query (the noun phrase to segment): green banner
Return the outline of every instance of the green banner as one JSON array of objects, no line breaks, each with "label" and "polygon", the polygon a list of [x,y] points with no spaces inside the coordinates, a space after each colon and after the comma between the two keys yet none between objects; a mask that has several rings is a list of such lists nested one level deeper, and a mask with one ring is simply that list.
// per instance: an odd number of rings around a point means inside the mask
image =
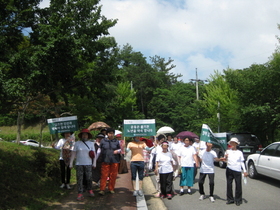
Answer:
[{"label": "green banner", "polygon": [[155,119],[145,119],[141,120],[124,120],[123,125],[123,136],[127,137],[144,136],[152,136],[156,135],[156,132]]},{"label": "green banner", "polygon": [[72,117],[67,117],[55,118],[49,119],[47,120],[49,128],[51,134],[63,133],[70,132],[74,132],[78,130],[77,116],[70,116]]},{"label": "green banner", "polygon": [[213,133],[209,126],[203,123],[200,138],[200,140],[214,144],[219,146],[226,150],[227,148],[227,140],[226,133]]}]

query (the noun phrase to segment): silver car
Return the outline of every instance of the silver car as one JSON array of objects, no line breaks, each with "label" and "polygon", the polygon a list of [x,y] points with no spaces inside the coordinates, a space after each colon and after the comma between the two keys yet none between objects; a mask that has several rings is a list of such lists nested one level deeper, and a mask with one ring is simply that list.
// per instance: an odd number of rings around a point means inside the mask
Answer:
[{"label": "silver car", "polygon": [[265,148],[258,154],[252,154],[248,156],[246,163],[248,169],[248,173],[250,178],[255,178],[259,175],[264,175],[275,179],[280,180],[280,142],[274,142]]}]

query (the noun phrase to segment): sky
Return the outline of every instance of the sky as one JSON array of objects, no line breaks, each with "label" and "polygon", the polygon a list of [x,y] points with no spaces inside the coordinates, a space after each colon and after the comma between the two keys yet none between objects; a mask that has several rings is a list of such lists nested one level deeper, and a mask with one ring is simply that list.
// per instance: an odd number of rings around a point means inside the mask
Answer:
[{"label": "sky", "polygon": [[[228,67],[234,69],[242,69],[250,67],[253,64],[262,64],[267,62],[279,44],[277,37],[280,33],[278,26],[280,23],[280,0],[101,0],[99,5],[102,5],[102,15],[109,19],[118,19],[118,23],[109,30],[111,36],[115,37],[118,45],[122,47],[126,44],[130,44],[136,52],[140,51],[147,59],[151,56],[157,55],[167,60],[171,58],[176,66],[171,72],[175,74],[182,74],[181,80],[188,82],[192,79],[196,79],[196,70],[197,68],[198,79],[204,80],[208,79],[213,75],[215,70],[221,72]],[[43,0],[41,7],[49,6],[49,0]]]}]

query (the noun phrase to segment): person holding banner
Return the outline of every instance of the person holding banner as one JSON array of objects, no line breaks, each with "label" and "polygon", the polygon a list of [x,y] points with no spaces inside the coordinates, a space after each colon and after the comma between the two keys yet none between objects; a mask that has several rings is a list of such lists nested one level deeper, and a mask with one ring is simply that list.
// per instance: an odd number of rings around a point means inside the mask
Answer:
[{"label": "person holding banner", "polygon": [[59,160],[60,162],[61,180],[62,184],[60,187],[60,188],[64,188],[71,189],[70,184],[69,186],[71,174],[71,170],[69,167],[70,160],[71,154],[71,150],[72,152],[75,142],[75,138],[76,137],[72,136],[73,132],[66,132],[60,134],[63,136],[54,147],[55,149],[60,150],[60,156]]},{"label": "person holding banner", "polygon": [[[72,168],[74,159],[76,158],[76,176],[78,189],[78,193],[77,200],[79,201],[84,199],[83,193],[84,189],[83,185],[84,183],[84,179],[86,179],[86,189],[91,197],[95,196],[92,190],[92,168],[96,168],[96,155],[94,145],[92,141],[88,140],[92,138],[92,134],[91,134],[88,129],[82,129],[78,136],[80,139],[80,141],[77,141],[72,152],[70,164],[70,168]],[[94,158],[91,157],[89,152],[93,153],[94,154]]]},{"label": "person holding banner", "polygon": [[[129,142],[127,146],[126,151],[127,152],[131,151],[131,160],[130,164],[131,170],[131,174],[132,184],[134,192],[133,191],[133,196],[138,196],[136,195],[143,196],[142,186],[143,182],[144,174],[145,161],[144,163],[143,151],[144,149],[149,151],[153,149],[154,147],[149,148],[144,141],[140,141],[140,138],[142,137],[137,136],[135,137],[134,137],[132,142]],[[139,184],[139,189],[137,192],[136,187],[136,178],[138,172]]]},{"label": "person holding banner", "polygon": [[191,195],[191,187],[193,186],[194,178],[194,161],[196,165],[196,167],[199,167],[199,164],[196,151],[194,147],[190,145],[190,139],[188,138],[184,138],[183,142],[186,144],[180,148],[178,156],[179,160],[179,164],[181,165],[182,175],[181,173],[180,184],[180,194],[181,196],[184,195],[184,186],[187,186],[188,188],[187,193]]},{"label": "person holding banner", "polygon": [[[239,140],[233,136],[228,143],[231,147],[231,149],[227,150],[225,153],[225,159],[227,162],[226,174],[227,182],[227,200],[226,204],[231,204],[235,203],[239,207],[242,202],[242,181],[241,183],[242,177],[242,170],[243,168],[244,176],[247,177],[248,175],[245,167],[243,153],[239,150],[237,150],[237,145],[239,144]],[[233,197],[232,184],[233,180],[235,180],[235,198]]]},{"label": "person holding banner", "polygon": [[200,195],[199,200],[201,201],[205,199],[204,186],[205,179],[207,175],[209,179],[210,193],[209,199],[212,203],[215,202],[214,195],[213,197],[214,187],[214,161],[220,161],[225,159],[223,158],[217,158],[217,155],[215,151],[213,150],[212,149],[212,145],[213,146],[210,140],[204,145],[206,145],[206,149],[200,152],[198,156],[201,163],[200,169],[199,184],[199,189]]}]

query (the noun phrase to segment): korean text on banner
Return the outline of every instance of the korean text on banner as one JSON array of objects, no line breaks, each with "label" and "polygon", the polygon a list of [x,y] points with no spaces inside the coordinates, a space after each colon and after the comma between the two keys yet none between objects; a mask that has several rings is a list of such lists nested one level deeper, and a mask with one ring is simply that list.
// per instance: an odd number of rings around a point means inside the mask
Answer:
[{"label": "korean text on banner", "polygon": [[50,119],[47,120],[49,128],[51,134],[63,133],[68,132],[73,132],[78,130],[77,116],[71,116],[69,117],[54,118]]},{"label": "korean text on banner", "polygon": [[130,119],[132,120],[124,120],[123,127],[124,127],[123,131],[123,135],[127,137],[144,136],[154,136],[156,133],[155,123],[155,119],[150,119],[136,120]]},{"label": "korean text on banner", "polygon": [[221,147],[225,150],[227,149],[227,138],[226,133],[213,133],[209,126],[203,123],[200,138],[200,140],[207,142],[211,142],[213,144],[217,145]]}]

